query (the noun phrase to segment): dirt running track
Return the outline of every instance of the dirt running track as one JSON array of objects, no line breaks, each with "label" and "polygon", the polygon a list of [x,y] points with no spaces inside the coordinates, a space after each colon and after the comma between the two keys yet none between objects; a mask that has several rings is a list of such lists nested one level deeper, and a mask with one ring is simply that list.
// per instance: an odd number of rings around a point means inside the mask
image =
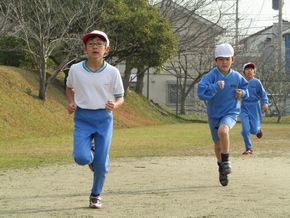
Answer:
[{"label": "dirt running track", "polygon": [[254,156],[248,157],[241,156],[232,158],[233,172],[230,176],[230,184],[226,187],[219,186],[216,163],[214,157],[173,157],[112,160],[103,195],[103,208],[99,210],[88,209],[88,199],[91,183],[91,174],[88,168],[75,165],[50,166],[35,169],[0,171],[0,217],[111,217],[115,218],[124,217],[180,217],[262,217],[290,217],[290,159],[286,157],[265,158]]}]

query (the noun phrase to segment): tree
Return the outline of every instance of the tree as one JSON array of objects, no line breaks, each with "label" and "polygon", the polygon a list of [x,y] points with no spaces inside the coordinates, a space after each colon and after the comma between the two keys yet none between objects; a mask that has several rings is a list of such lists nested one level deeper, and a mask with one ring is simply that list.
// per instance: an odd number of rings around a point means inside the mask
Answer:
[{"label": "tree", "polygon": [[21,49],[23,45],[23,41],[16,39],[18,38],[12,37],[5,37],[5,36],[0,38],[0,64],[6,65],[19,67],[24,61],[25,63],[25,54],[22,49]]},{"label": "tree", "polygon": [[[67,66],[80,58],[82,53],[80,48],[81,44],[80,38],[82,34],[91,31],[96,28],[106,30],[112,40],[112,51],[107,58],[113,65],[134,58],[134,63],[138,60],[145,62],[145,59],[150,57],[154,53],[150,62],[154,63],[154,66],[160,65],[173,50],[164,53],[152,52],[154,47],[156,52],[158,42],[152,41],[158,32],[157,27],[165,33],[170,34],[168,26],[162,27],[165,23],[152,8],[148,4],[146,0],[89,0],[85,1],[77,0],[66,1],[56,0],[49,0],[45,1],[39,0],[12,0],[10,1],[0,0],[0,7],[5,9],[0,12],[2,17],[9,18],[7,23],[12,24],[14,31],[10,31],[9,34],[19,38],[25,42],[25,50],[32,58],[33,64],[39,73],[39,99],[45,99],[48,86],[62,70],[67,70]],[[53,59],[57,66],[51,74],[48,74],[47,63],[49,58]],[[158,36],[159,46],[165,47],[164,43]],[[165,36],[163,37],[171,43],[175,40]],[[151,66],[147,61],[145,66]],[[173,43],[170,48],[175,47]],[[159,22],[153,26],[154,22]],[[149,49],[152,53],[147,53]],[[132,63],[133,61],[128,61],[128,63]]]},{"label": "tree", "polygon": [[262,64],[258,61],[259,71],[261,74],[261,79],[266,91],[267,91],[269,97],[270,103],[270,109],[267,113],[271,116],[277,116],[277,122],[278,124],[281,120],[282,116],[286,115],[285,114],[286,108],[286,100],[290,92],[290,80],[289,75],[285,74],[287,73],[282,73],[283,71],[277,67],[275,69],[275,65],[271,67],[266,61]]},{"label": "tree", "polygon": [[[210,70],[212,61],[212,57],[205,54],[198,54],[194,53],[190,54],[188,53],[178,52],[177,57],[167,65],[164,68],[165,71],[173,75],[177,78],[177,96],[181,96],[177,98],[178,105],[180,101],[180,114],[186,114],[186,100],[189,94],[193,91],[195,86],[200,80],[202,76],[209,71],[205,71],[204,66],[208,65]],[[191,61],[194,58],[196,62],[199,57],[199,64]],[[206,61],[205,57],[209,57]]]},{"label": "tree", "polygon": [[[113,49],[109,54],[109,58],[114,59],[114,63],[124,61],[126,64],[123,80],[125,91],[129,86],[132,69],[137,69],[137,92],[142,93],[144,72],[151,67],[159,67],[174,54],[176,47],[176,39],[167,20],[158,13],[157,9],[149,5],[147,0],[124,0],[122,1],[114,1],[114,4],[107,8],[107,19],[104,19],[105,24],[111,27],[106,29],[112,29],[110,36],[114,44]],[[117,13],[118,10],[121,13]]]},{"label": "tree", "polygon": [[[169,0],[163,0],[156,5],[164,16],[168,17],[174,29],[174,33],[179,37],[178,45],[177,56],[169,61],[169,63],[165,65],[163,69],[176,77],[178,82],[177,87],[178,92],[177,95],[180,96],[180,113],[185,115],[186,109],[186,99],[189,93],[193,91],[195,85],[206,72],[208,72],[213,65],[213,57],[212,52],[217,40],[223,32],[225,30],[218,26],[222,16],[222,12],[218,10],[213,14],[207,13],[207,8],[214,2],[206,0],[198,0],[194,1],[184,0],[173,1]],[[199,14],[206,14],[207,17],[214,21],[212,22],[200,16]]]},{"label": "tree", "polygon": [[138,51],[129,59],[131,66],[137,69],[137,76],[136,93],[142,94],[143,87],[143,83],[145,72],[150,68],[156,68],[157,70],[170,58],[175,54],[176,50],[177,42],[176,37],[173,33],[169,24],[164,18],[160,16],[155,8],[149,6],[149,12],[146,19],[145,27],[143,31],[147,32],[147,36],[143,42],[138,44],[140,44]]},{"label": "tree", "polygon": [[100,16],[101,16],[104,2],[100,0],[92,0],[82,1],[74,0],[70,1],[52,0],[48,0],[44,1],[40,0],[12,0],[8,1],[0,1],[0,8],[6,8],[0,12],[2,17],[9,17],[9,21],[5,23],[13,24],[13,32],[8,33],[26,42],[25,51],[31,56],[34,65],[39,74],[39,98],[44,100],[46,97],[46,93],[48,86],[56,76],[66,65],[70,60],[65,57],[50,77],[47,73],[47,61],[54,51],[58,48],[65,48],[72,49],[80,46],[79,33],[81,32],[85,32],[93,26],[97,24]]}]

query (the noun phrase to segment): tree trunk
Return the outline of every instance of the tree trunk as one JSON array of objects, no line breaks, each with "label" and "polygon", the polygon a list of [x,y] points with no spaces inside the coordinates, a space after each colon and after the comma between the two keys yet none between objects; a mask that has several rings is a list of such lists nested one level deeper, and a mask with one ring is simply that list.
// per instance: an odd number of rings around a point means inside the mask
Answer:
[{"label": "tree trunk", "polygon": [[39,70],[40,68],[39,85],[39,95],[38,95],[41,100],[46,100],[46,96],[47,86],[48,84],[47,83],[46,66],[46,61],[47,60],[43,59],[42,63],[38,63],[40,64]]},{"label": "tree trunk", "polygon": [[63,84],[64,85],[64,89],[66,89],[67,86],[66,86],[68,75],[69,69],[65,69],[64,71],[63,69],[64,76],[65,74]]},{"label": "tree trunk", "polygon": [[123,83],[125,94],[126,97],[127,93],[129,87],[131,75],[131,72],[133,68],[127,60],[126,63],[123,79]]},{"label": "tree trunk", "polygon": [[187,78],[188,74],[186,70],[185,72],[184,76],[185,74],[183,81],[182,80],[180,81],[181,93],[181,103],[180,114],[185,114],[186,112],[185,108],[187,93],[186,95],[187,82]]},{"label": "tree trunk", "polygon": [[46,98],[47,84],[45,80],[40,80],[39,85],[39,98],[42,100],[46,100]]},{"label": "tree trunk", "polygon": [[142,95],[142,94],[144,83],[145,70],[142,66],[142,68],[138,68],[137,75],[137,80],[136,89],[136,93],[137,93],[141,95]]},{"label": "tree trunk", "polygon": [[282,116],[279,114],[276,122],[279,123],[280,123],[281,119]]},{"label": "tree trunk", "polygon": [[182,92],[181,95],[181,99],[180,110],[180,114],[186,114],[185,106],[186,98],[185,93]]},{"label": "tree trunk", "polygon": [[38,96],[41,100],[45,100],[46,99],[46,95],[47,85],[46,80],[42,79],[40,79],[39,83],[39,87]]}]

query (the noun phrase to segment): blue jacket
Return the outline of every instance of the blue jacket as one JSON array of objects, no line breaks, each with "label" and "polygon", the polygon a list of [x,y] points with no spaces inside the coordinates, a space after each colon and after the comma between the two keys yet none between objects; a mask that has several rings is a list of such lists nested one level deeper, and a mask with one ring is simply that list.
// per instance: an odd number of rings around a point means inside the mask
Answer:
[{"label": "blue jacket", "polygon": [[[223,117],[228,115],[235,116],[239,115],[241,106],[241,101],[235,98],[236,93],[236,89],[241,89],[243,94],[242,93],[242,98],[246,98],[249,96],[247,87],[249,82],[245,79],[242,75],[236,71],[230,69],[230,72],[226,75],[222,74],[217,67],[215,67],[205,75],[202,78],[198,85],[198,95],[201,100],[205,100],[207,104],[207,112],[209,117],[219,119]],[[220,89],[219,85],[216,82],[222,80],[225,82],[224,89]]]},{"label": "blue jacket", "polygon": [[254,78],[248,81],[248,85],[249,97],[244,99],[243,102],[258,102],[260,101],[262,105],[270,103],[266,92],[260,80],[256,78]]}]

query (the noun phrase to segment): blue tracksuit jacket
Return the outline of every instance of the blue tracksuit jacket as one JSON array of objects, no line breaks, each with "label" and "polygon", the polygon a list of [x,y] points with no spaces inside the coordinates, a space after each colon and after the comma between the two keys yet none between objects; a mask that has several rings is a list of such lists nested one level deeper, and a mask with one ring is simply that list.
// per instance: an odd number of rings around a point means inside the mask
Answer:
[{"label": "blue tracksuit jacket", "polygon": [[[218,119],[228,115],[231,116],[238,116],[240,112],[241,104],[240,100],[235,98],[236,93],[236,89],[241,89],[243,93],[243,98],[248,98],[248,88],[247,90],[248,82],[241,74],[234,70],[230,69],[230,72],[226,75],[222,74],[217,67],[215,67],[205,75],[204,75],[198,85],[198,95],[201,100],[205,100],[207,103],[207,109],[208,117]],[[224,89],[220,89],[219,85],[216,82],[222,79],[225,83]]]},{"label": "blue tracksuit jacket", "polygon": [[246,150],[251,149],[253,148],[252,142],[250,136],[250,134],[256,134],[260,131],[262,119],[262,116],[261,105],[268,104],[269,102],[266,91],[265,90],[260,80],[254,78],[248,81],[248,85],[249,97],[243,99],[242,104],[240,117],[242,125],[242,131],[241,133],[244,139]]}]

